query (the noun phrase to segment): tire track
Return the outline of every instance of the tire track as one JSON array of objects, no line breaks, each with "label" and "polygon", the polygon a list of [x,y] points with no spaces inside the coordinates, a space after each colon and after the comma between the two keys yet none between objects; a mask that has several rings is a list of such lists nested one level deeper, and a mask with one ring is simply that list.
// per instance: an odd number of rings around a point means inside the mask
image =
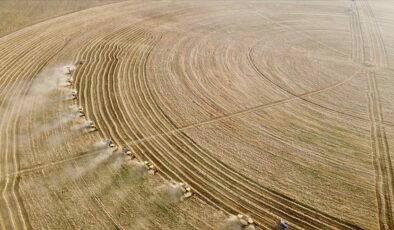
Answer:
[{"label": "tire track", "polygon": [[[252,54],[253,48],[249,49],[248,58],[250,64],[260,76],[267,80],[280,89],[284,92],[292,96],[292,98],[297,98],[311,105],[322,109],[328,112],[338,114],[355,119],[364,121],[368,121],[368,119],[355,115],[341,111],[336,110],[326,106],[316,103],[311,100],[308,99],[307,96],[310,96],[320,92],[332,89],[349,81],[359,73],[361,72],[361,68],[360,68],[353,74],[349,77],[338,83],[329,86],[325,88],[301,94],[297,94],[282,86],[276,83],[266,76],[266,74],[258,68],[253,59]],[[388,125],[390,124],[385,124]]]},{"label": "tire track", "polygon": [[393,172],[393,168],[385,131],[382,125],[382,116],[379,98],[379,94],[374,73],[370,72],[368,74],[368,90],[369,108],[371,123],[371,137],[375,171],[376,171],[376,190],[378,207],[380,230],[393,229],[394,227],[393,207],[394,201]]},{"label": "tire track", "polygon": [[357,63],[361,63],[360,64],[364,63],[364,59],[365,54],[364,49],[365,49],[364,44],[363,32],[361,24],[360,16],[358,11],[356,2],[352,2],[350,16],[350,28],[352,47],[352,60]]},{"label": "tire track", "polygon": [[368,52],[368,59],[365,64],[371,64],[378,67],[386,68],[388,63],[387,58],[387,53],[380,30],[373,12],[367,0],[361,1],[356,1],[357,11],[359,15],[359,19],[360,23],[364,29],[363,30],[366,43],[363,44],[365,48]]},{"label": "tire track", "polygon": [[[379,223],[379,228],[382,230],[394,229],[394,218],[393,213],[394,195],[393,168],[385,131],[383,117],[379,94],[378,86],[376,82],[375,72],[369,71],[366,72],[368,84],[368,102],[369,120],[371,132],[371,144],[376,181],[376,192],[378,209]],[[360,31],[352,31],[352,33],[361,33],[362,36],[365,37],[357,47],[362,46],[361,52],[367,51],[366,55],[366,60],[360,60],[365,64],[371,64],[380,68],[386,68],[388,63],[387,58],[387,52],[384,45],[382,36],[372,9],[367,1],[355,1],[355,8],[357,15],[361,15],[357,19],[360,25]],[[357,59],[354,61],[361,61]]]}]

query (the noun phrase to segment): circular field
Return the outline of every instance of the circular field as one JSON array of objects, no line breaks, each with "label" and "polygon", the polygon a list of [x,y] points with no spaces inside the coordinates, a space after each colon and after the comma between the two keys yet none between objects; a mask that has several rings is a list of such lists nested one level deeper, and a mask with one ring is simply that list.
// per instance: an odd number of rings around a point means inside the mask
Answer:
[{"label": "circular field", "polygon": [[[0,229],[66,229],[71,228],[114,229],[252,229],[254,225],[246,228],[227,219],[229,215],[245,214],[253,219],[257,229],[273,229],[282,218],[294,229],[394,229],[394,178],[392,150],[394,146],[393,42],[394,4],[384,2],[350,1],[126,1],[94,7],[46,20],[0,37],[0,122]],[[190,186],[193,196],[188,197],[171,183],[183,182]],[[145,168],[151,164],[157,171],[155,175]],[[104,140],[113,140],[115,147],[111,149]],[[123,146],[135,160],[123,154]]]}]

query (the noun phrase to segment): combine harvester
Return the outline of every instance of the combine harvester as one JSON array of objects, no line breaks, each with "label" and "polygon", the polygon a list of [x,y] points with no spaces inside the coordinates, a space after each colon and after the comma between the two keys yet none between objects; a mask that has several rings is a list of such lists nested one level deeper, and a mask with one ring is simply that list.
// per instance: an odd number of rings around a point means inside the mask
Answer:
[{"label": "combine harvester", "polygon": [[287,230],[288,229],[288,225],[282,218],[278,223],[278,229],[283,230]]},{"label": "combine harvester", "polygon": [[154,175],[158,172],[158,171],[155,166],[154,166],[152,162],[146,161],[144,161],[144,165],[145,167],[148,171],[149,172]]},{"label": "combine harvester", "polygon": [[237,215],[238,220],[241,225],[243,230],[254,230],[256,225],[252,218],[246,215],[240,214]]},{"label": "combine harvester", "polygon": [[75,100],[77,99],[77,95],[78,93],[76,89],[74,89],[71,91],[72,99]]},{"label": "combine harvester", "polygon": [[132,154],[132,153],[127,147],[123,147],[122,150],[123,153],[125,157],[124,158],[126,162],[132,160],[136,158],[134,154]]},{"label": "combine harvester", "polygon": [[188,184],[181,182],[179,184],[181,190],[183,194],[183,196],[181,198],[182,201],[192,196],[193,194],[191,190],[191,188]]},{"label": "combine harvester", "polygon": [[64,74],[71,75],[72,75],[75,69],[75,67],[71,66],[67,66],[66,69],[66,73]]},{"label": "combine harvester", "polygon": [[73,79],[74,78],[70,77],[66,79],[67,86],[72,86],[73,80]]},{"label": "combine harvester", "polygon": [[115,148],[116,146],[112,140],[107,140],[106,142],[107,146],[111,148]]},{"label": "combine harvester", "polygon": [[88,131],[92,132],[97,130],[97,129],[93,121],[88,121],[88,123],[87,128],[91,130]]},{"label": "combine harvester", "polygon": [[84,111],[82,107],[78,107],[79,118],[80,117],[81,117],[85,116]]}]

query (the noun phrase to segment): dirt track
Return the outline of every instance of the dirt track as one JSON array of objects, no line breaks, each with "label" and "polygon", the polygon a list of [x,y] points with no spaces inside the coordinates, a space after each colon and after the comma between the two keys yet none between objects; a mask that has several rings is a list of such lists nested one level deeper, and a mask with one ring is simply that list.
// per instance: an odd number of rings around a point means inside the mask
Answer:
[{"label": "dirt track", "polygon": [[[394,122],[392,116],[394,107],[391,76],[394,50],[391,46],[394,5],[388,2],[346,1],[321,2],[299,1],[280,2],[230,1],[128,1],[91,8],[41,22],[0,38],[0,192],[0,229],[60,228],[173,229],[217,229],[228,214],[244,213],[251,216],[261,229],[271,229],[281,217],[294,229],[394,229],[394,178],[392,153]],[[140,180],[131,180],[130,172],[118,163],[117,157],[91,149],[95,142],[111,138],[118,146],[127,146],[139,161],[151,160],[160,172]],[[169,180],[188,183],[196,196],[178,204],[168,204],[155,196],[155,189]],[[64,84],[66,67],[81,60],[83,64],[76,64],[71,87]],[[84,132],[86,119],[92,120],[99,129],[94,132]],[[69,107],[83,106],[85,117],[78,118]],[[77,89],[78,100],[70,100],[70,89]]]}]

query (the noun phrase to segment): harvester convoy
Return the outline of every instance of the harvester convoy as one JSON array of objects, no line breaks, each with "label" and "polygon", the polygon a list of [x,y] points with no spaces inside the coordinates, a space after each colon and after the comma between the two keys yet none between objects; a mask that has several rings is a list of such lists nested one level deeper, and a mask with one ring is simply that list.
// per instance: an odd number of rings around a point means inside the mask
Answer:
[{"label": "harvester convoy", "polygon": [[[205,0],[182,1],[130,0],[39,0],[31,1],[0,0],[0,28],[0,229],[73,229],[78,228],[129,229],[171,229],[232,230],[293,229],[331,229],[346,230],[375,229],[394,230],[393,164],[394,138],[394,42],[394,1],[355,0],[351,1],[265,1],[245,0],[241,1]],[[18,11],[20,17],[11,17],[13,11]]]},{"label": "harvester convoy", "polygon": [[[256,224],[253,219],[246,215],[238,214],[237,218],[243,230],[251,230],[255,229]],[[192,188],[188,184],[183,182],[179,182],[178,185],[182,193],[181,201],[185,200],[189,198],[193,195]],[[128,161],[136,160],[136,156],[132,153],[128,147],[123,147],[120,151],[124,155],[123,159],[125,163],[130,162]],[[85,62],[81,60],[76,63],[75,67],[69,67],[71,66],[66,67],[67,71],[66,70],[66,75],[70,75],[67,82],[72,86],[73,81],[72,79],[72,75],[76,67],[81,65]],[[157,169],[152,162],[145,160],[143,164],[145,168],[150,174],[154,175],[158,173],[158,169]],[[105,141],[107,147],[113,149],[112,152],[114,153],[120,150],[111,139]],[[91,132],[97,130],[97,128],[93,121],[88,121],[88,127]],[[79,105],[77,108],[80,117],[84,117],[85,115],[83,108]],[[283,220],[280,220],[278,227],[280,229],[288,229],[283,226],[287,226]],[[72,88],[71,93],[75,101],[77,98],[77,90]]]},{"label": "harvester convoy", "polygon": [[[106,148],[112,148],[112,153],[116,153],[120,152],[123,156],[123,159],[125,163],[133,160],[137,160],[135,155],[131,152],[129,148],[125,146],[120,149],[111,139],[104,141]],[[182,193],[181,201],[189,198],[193,195],[192,188],[188,184],[183,182],[179,182],[178,185]],[[157,174],[158,170],[152,162],[146,160],[142,162],[146,171],[153,175]],[[67,72],[66,70],[66,75],[70,75],[67,82],[72,86],[73,81],[72,79],[72,75],[76,67],[81,65],[85,62],[81,60],[77,62],[75,67],[66,66]],[[247,222],[247,224],[243,224],[244,227],[254,224],[250,217],[239,215],[241,223]],[[87,127],[91,133],[98,130],[96,126],[93,121],[89,120],[87,122]],[[85,117],[84,109],[79,105],[76,109],[80,117]],[[71,89],[71,94],[73,97],[73,99],[77,99],[77,89]],[[126,165],[128,164],[123,164]],[[243,228],[246,229],[248,228]]]},{"label": "harvester convoy", "polygon": [[[237,218],[243,230],[254,230],[256,225],[252,218],[246,215],[238,214]],[[182,193],[181,201],[185,200],[189,198],[193,195],[192,188],[188,184],[183,182],[179,182],[178,185]],[[136,160],[136,156],[130,151],[128,147],[124,147],[120,150],[123,155],[123,159],[125,163],[130,162],[128,161]],[[81,60],[76,63],[75,67],[66,66],[66,75],[70,75],[67,81],[71,87],[73,82],[72,75],[76,67],[81,65],[85,62]],[[150,174],[154,175],[158,173],[157,169],[152,162],[145,160],[143,164],[145,168]],[[106,140],[105,142],[107,147],[113,149],[112,153],[118,152],[119,149],[112,140]],[[91,132],[97,131],[97,128],[93,121],[88,121],[88,127]],[[77,108],[80,117],[85,116],[83,108],[79,105]],[[77,98],[77,90],[72,88],[71,93],[74,100],[78,99]],[[284,223],[283,219],[279,223],[278,228],[283,229],[288,229],[283,227]]]}]

